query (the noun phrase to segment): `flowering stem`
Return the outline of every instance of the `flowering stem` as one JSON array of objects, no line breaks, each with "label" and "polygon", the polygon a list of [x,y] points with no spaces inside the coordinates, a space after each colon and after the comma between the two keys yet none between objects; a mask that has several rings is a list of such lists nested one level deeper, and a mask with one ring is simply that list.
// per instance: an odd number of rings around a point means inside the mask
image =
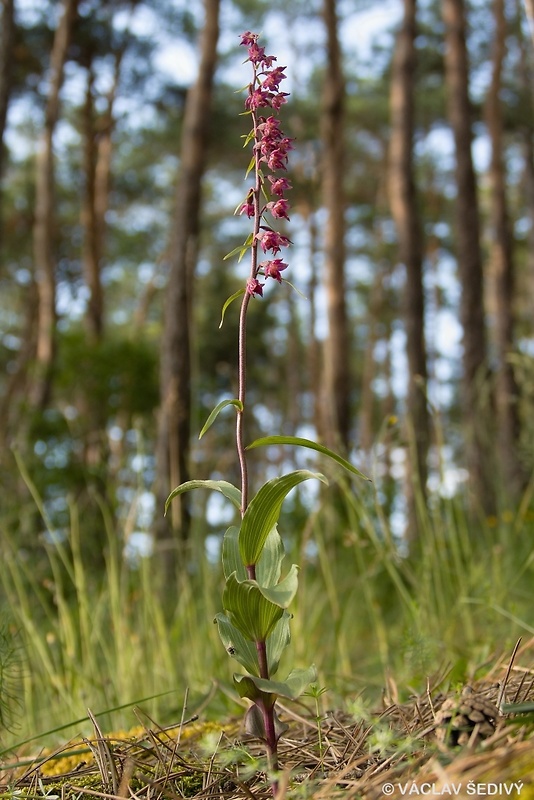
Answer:
[{"label": "flowering stem", "polygon": [[[243,439],[243,432],[246,392],[247,361],[246,346],[246,320],[249,303],[252,295],[246,290],[241,305],[239,322],[238,345],[238,378],[239,382],[238,397],[242,404],[242,410],[238,412],[236,424],[236,442],[241,474],[241,514],[243,517],[248,505],[248,471],[246,455]],[[253,238],[251,248],[251,264],[249,282],[255,281],[258,273],[258,240],[257,235],[260,230],[261,212],[260,208],[261,182],[261,176],[258,160],[256,156],[255,161],[255,186],[253,190],[254,221],[253,226]],[[252,111],[254,138],[257,142],[257,115]],[[254,75],[253,84],[256,84],[256,68],[254,65]]]},{"label": "flowering stem", "polygon": [[[263,204],[262,196],[265,190],[262,163],[272,172],[286,168],[288,152],[291,148],[291,140],[283,135],[278,118],[274,116],[266,118],[258,115],[258,109],[269,107],[277,111],[285,101],[286,94],[279,91],[280,82],[285,78],[284,67],[271,68],[275,57],[266,55],[264,49],[257,44],[258,35],[248,32],[242,36],[242,44],[248,47],[248,58],[253,68],[253,76],[245,106],[251,115],[253,127],[250,136],[253,142],[254,185],[249,191],[239,213],[245,213],[253,222],[250,271],[240,310],[238,341],[238,398],[241,404],[236,423],[236,443],[241,475],[241,517],[245,515],[248,505],[248,468],[243,436],[246,404],[247,355],[246,348],[246,330],[247,314],[251,297],[263,294],[263,285],[257,278],[273,278],[281,284],[281,271],[288,267],[280,258],[273,258],[259,262],[258,246],[266,253],[270,251],[274,256],[290,244],[289,239],[275,231],[271,226],[262,222],[265,212],[269,211],[274,219],[289,218],[287,214],[289,204],[283,194],[290,186],[290,182],[284,178],[269,175],[270,190],[275,199]],[[264,740],[266,745],[270,773],[278,769],[276,720],[274,702],[266,701],[265,696],[255,701],[263,717]],[[268,680],[270,676],[266,640],[258,638],[255,642],[260,677]],[[248,579],[256,581],[256,564],[245,564]],[[278,781],[273,777],[271,786],[274,796],[278,790]]]},{"label": "flowering stem", "polygon": [[246,455],[243,439],[243,429],[246,393],[246,321],[247,311],[251,296],[247,291],[242,300],[239,323],[238,346],[238,378],[239,382],[238,397],[242,404],[242,408],[237,412],[236,429],[236,443],[241,475],[241,516],[243,516],[248,505],[248,471]]}]

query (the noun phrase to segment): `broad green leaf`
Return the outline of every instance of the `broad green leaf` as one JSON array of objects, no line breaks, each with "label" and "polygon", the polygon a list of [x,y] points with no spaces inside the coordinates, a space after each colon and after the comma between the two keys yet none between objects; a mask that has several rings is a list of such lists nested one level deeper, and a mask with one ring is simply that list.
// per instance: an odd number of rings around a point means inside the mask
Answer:
[{"label": "broad green leaf", "polygon": [[226,530],[223,538],[222,549],[222,561],[224,576],[226,580],[235,572],[237,580],[241,582],[247,580],[248,576],[244,565],[240,557],[238,541],[239,533],[239,528],[232,526]]},{"label": "broad green leaf", "polygon": [[314,473],[307,470],[298,470],[287,475],[272,479],[262,486],[250,503],[242,519],[239,538],[239,547],[242,560],[245,565],[257,564],[266,540],[269,533],[278,520],[282,504],[289,491],[303,481],[314,478],[327,483],[326,478],[319,473]]},{"label": "broad green leaf", "polygon": [[256,676],[235,674],[234,673],[233,678],[234,685],[238,693],[241,698],[246,698],[256,703],[260,698],[265,705],[272,704],[275,702],[276,698],[272,696],[270,697],[267,695],[263,696],[262,691],[257,687],[255,682],[258,678]]},{"label": "broad green leaf", "polygon": [[229,405],[235,406],[238,411],[243,411],[243,403],[238,399],[228,399],[222,401],[213,409],[199,434],[199,439],[201,439],[204,434],[211,426],[221,411]]},{"label": "broad green leaf", "polygon": [[[279,582],[284,554],[283,543],[275,525],[269,533],[256,568],[256,579],[259,585],[263,587],[275,586]],[[249,578],[241,558],[239,548],[239,529],[233,525],[224,534],[222,549],[222,560],[225,579],[235,572],[238,580],[243,581]]]},{"label": "broad green leaf", "polygon": [[219,635],[227,653],[234,658],[253,675],[259,675],[259,666],[256,647],[254,643],[244,637],[241,633],[230,621],[223,613],[218,613],[215,617],[216,624],[217,622]]},{"label": "broad green leaf", "polygon": [[219,330],[222,326],[224,321],[224,317],[227,309],[232,302],[241,296],[245,294],[245,289],[240,289],[228,298],[225,302],[222,309],[221,315],[221,319],[219,325]]},{"label": "broad green leaf", "polygon": [[173,499],[184,492],[199,488],[204,488],[219,491],[233,503],[235,507],[239,510],[241,506],[241,491],[236,487],[228,482],[221,480],[193,480],[184,483],[174,489],[166,500],[165,507],[165,514],[167,513],[169,506]]},{"label": "broad green leaf", "polygon": [[[258,661],[258,654],[255,643],[245,638],[241,632],[233,625],[225,614],[220,613],[214,616],[224,648],[229,655],[241,664],[252,675],[259,676],[260,672]],[[267,661],[270,676],[276,675],[281,656],[291,639],[289,628],[289,622],[292,614],[285,610],[282,616],[275,625],[273,631],[267,638]]]},{"label": "broad green leaf", "polygon": [[284,650],[290,644],[290,620],[292,615],[285,610],[282,617],[277,623],[266,642],[269,673],[272,677],[277,672],[281,656]]},{"label": "broad green leaf", "polygon": [[222,598],[223,607],[232,624],[239,629],[246,638],[252,641],[265,641],[283,614],[284,609],[264,596],[256,581],[245,580],[240,583],[234,573],[227,579]]},{"label": "broad green leaf", "polygon": [[288,445],[301,446],[318,452],[328,457],[353,474],[368,481],[371,480],[357,469],[348,461],[328,448],[311,440],[303,438],[291,436],[273,435],[274,436],[263,437],[256,440],[246,447],[247,450],[262,446],[277,445]]},{"label": "broad green leaf", "polygon": [[286,577],[276,585],[269,587],[259,586],[261,592],[267,599],[283,608],[287,608],[295,597],[298,587],[298,566],[293,564]]},{"label": "broad green leaf", "polygon": [[279,582],[280,578],[284,553],[284,546],[275,524],[268,535],[256,567],[256,577],[258,584],[262,587],[269,587],[274,586]]},{"label": "broad green leaf", "polygon": [[283,682],[269,680],[252,676],[234,675],[233,680],[237,690],[241,697],[246,697],[254,701],[259,698],[263,698],[265,694],[276,696],[281,696],[293,700],[297,699],[310,684],[317,680],[317,674],[315,666],[304,669],[298,669],[292,670],[287,679]]}]

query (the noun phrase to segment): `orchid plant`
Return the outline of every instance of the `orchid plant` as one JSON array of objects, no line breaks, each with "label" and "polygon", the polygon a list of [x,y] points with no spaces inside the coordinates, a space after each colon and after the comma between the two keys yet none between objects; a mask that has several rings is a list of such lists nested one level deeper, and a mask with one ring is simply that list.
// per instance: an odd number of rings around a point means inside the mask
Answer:
[{"label": "orchid plant", "polygon": [[289,204],[285,194],[291,187],[290,181],[278,173],[286,171],[292,140],[283,134],[278,113],[289,95],[279,90],[287,68],[273,65],[277,59],[258,44],[258,34],[247,32],[241,36],[241,44],[246,47],[253,77],[248,87],[244,113],[252,119],[252,128],[245,138],[245,148],[252,143],[252,156],[245,176],[253,175],[252,184],[235,212],[251,219],[252,229],[244,243],[225,257],[242,257],[250,251],[250,272],[245,286],[223,304],[221,326],[229,304],[241,297],[238,335],[238,397],[220,402],[209,416],[200,434],[204,436],[224,407],[235,406],[237,419],[235,437],[241,480],[240,488],[223,480],[191,480],[175,488],[167,499],[166,508],[177,495],[196,488],[206,488],[220,492],[239,510],[240,524],[228,528],[223,538],[222,557],[225,585],[222,597],[223,611],[216,616],[219,633],[227,653],[246,669],[246,674],[234,674],[233,681],[238,694],[251,702],[245,718],[246,731],[265,743],[270,770],[274,776],[278,767],[277,743],[287,727],[276,714],[277,697],[296,699],[316,678],[316,668],[293,669],[283,681],[272,680],[278,670],[281,657],[290,640],[290,606],[298,588],[298,567],[294,564],[282,579],[284,547],[277,525],[283,502],[290,490],[302,482],[311,479],[327,482],[322,474],[301,469],[267,481],[249,501],[248,449],[269,445],[294,445],[306,447],[329,457],[353,474],[365,477],[345,459],[315,441],[291,436],[270,436],[255,440],[246,447],[244,441],[244,425],[247,413],[246,394],[247,361],[246,354],[247,313],[252,299],[262,295],[266,281],[288,282],[281,275],[289,265],[278,255],[291,244],[289,238],[274,228],[280,220],[289,220]]}]

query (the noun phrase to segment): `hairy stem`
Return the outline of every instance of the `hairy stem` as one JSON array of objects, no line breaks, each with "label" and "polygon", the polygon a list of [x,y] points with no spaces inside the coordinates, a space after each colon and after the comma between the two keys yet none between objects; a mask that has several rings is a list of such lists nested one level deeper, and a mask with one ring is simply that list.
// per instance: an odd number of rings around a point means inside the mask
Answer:
[{"label": "hairy stem", "polygon": [[246,393],[246,317],[251,295],[246,291],[241,306],[239,323],[238,346],[238,377],[239,383],[238,398],[242,404],[242,410],[238,411],[236,423],[236,445],[240,467],[241,479],[241,516],[243,516],[248,505],[248,471],[245,447],[243,440],[243,429]]},{"label": "hairy stem", "polygon": [[[242,410],[237,412],[236,431],[236,443],[241,475],[241,517],[245,514],[248,504],[248,470],[246,454],[243,438],[244,417],[246,406],[247,355],[246,350],[246,331],[247,313],[251,296],[247,286],[240,309],[238,341],[238,397],[242,404]],[[249,281],[256,279],[258,274],[258,236],[262,214],[261,199],[263,184],[261,172],[259,151],[255,148],[255,185],[253,191],[254,217]],[[273,774],[278,768],[277,739],[275,725],[274,703],[257,702],[262,713],[269,770]],[[258,658],[260,677],[269,680],[269,669],[265,639],[255,641]],[[256,112],[252,111],[254,142],[258,144],[258,118]],[[246,565],[247,575],[250,580],[256,580],[256,564]],[[273,796],[278,793],[278,781],[274,778],[271,783]],[[257,86],[257,71],[255,66],[252,88]]]},{"label": "hairy stem", "polygon": [[[251,295],[247,289],[243,297],[240,313],[238,339],[238,379],[239,383],[238,398],[242,404],[242,410],[237,413],[236,430],[236,443],[241,475],[241,490],[242,494],[241,507],[241,516],[243,516],[248,506],[248,471],[245,446],[243,440],[243,433],[246,393],[247,362],[246,345],[246,329],[247,313]],[[258,242],[257,235],[260,229],[261,212],[260,203],[262,184],[258,153],[255,153],[255,184],[253,192],[254,210],[253,237],[251,247],[251,263],[249,279],[252,280],[256,278],[258,271]],[[252,112],[254,136],[254,141],[257,142],[257,113]],[[253,87],[256,83],[256,69],[254,71]]]}]

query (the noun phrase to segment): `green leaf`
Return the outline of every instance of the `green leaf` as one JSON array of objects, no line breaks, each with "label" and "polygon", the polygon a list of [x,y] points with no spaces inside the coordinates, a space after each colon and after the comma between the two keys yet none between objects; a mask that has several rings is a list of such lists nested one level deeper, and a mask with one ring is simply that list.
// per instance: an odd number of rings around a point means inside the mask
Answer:
[{"label": "green leaf", "polygon": [[[282,541],[275,524],[269,533],[259,560],[256,566],[256,580],[261,587],[269,587],[276,586],[280,579],[284,550]],[[239,528],[231,525],[225,533],[222,548],[222,561],[225,580],[235,571],[238,581],[247,580],[248,575],[240,555],[239,546]]]},{"label": "green leaf", "polygon": [[256,647],[254,643],[244,637],[240,631],[232,624],[226,615],[222,613],[218,613],[215,617],[215,622],[217,623],[219,635],[227,653],[238,661],[251,674],[259,676],[259,666]]},{"label": "green leaf", "polygon": [[236,574],[237,580],[241,582],[247,580],[248,576],[246,570],[239,553],[238,536],[239,538],[239,527],[231,526],[226,531],[223,538],[222,551],[222,563],[224,576],[226,581],[234,572]]},{"label": "green leaf", "polygon": [[276,625],[266,642],[269,673],[272,677],[277,672],[281,656],[284,650],[290,644],[290,620],[292,615],[285,610],[283,615]]},{"label": "green leaf", "polygon": [[268,587],[277,585],[280,579],[281,572],[284,555],[284,546],[276,525],[274,525],[268,535],[256,567],[256,580],[261,587]]},{"label": "green leaf", "polygon": [[222,401],[213,409],[199,434],[199,439],[201,439],[204,434],[211,426],[221,411],[229,405],[235,406],[238,411],[243,412],[243,403],[238,399],[229,399]]},{"label": "green leaf", "polygon": [[291,436],[273,435],[267,437],[263,437],[256,440],[246,447],[247,450],[262,446],[277,445],[291,445],[300,446],[314,450],[330,458],[347,470],[353,474],[367,481],[371,480],[357,469],[348,461],[328,448],[311,440],[303,438]]},{"label": "green leaf", "polygon": [[283,614],[284,609],[264,596],[256,581],[247,580],[240,582],[234,573],[227,579],[222,598],[223,607],[233,625],[248,639],[252,641],[265,641]]},{"label": "green leaf", "polygon": [[297,565],[293,564],[286,577],[276,585],[269,587],[259,586],[260,591],[265,598],[284,609],[288,607],[296,595],[298,587],[298,569]]},{"label": "green leaf", "polygon": [[[263,741],[267,741],[264,719],[260,708],[255,702],[246,712],[244,721],[246,733]],[[281,722],[275,710],[273,711],[276,742],[288,730],[289,726],[287,723]]]},{"label": "green leaf", "polygon": [[246,148],[250,142],[250,141],[254,139],[255,135],[254,129],[253,129],[246,135],[242,135],[244,136],[240,137],[245,139],[243,146],[243,148]]},{"label": "green leaf", "polygon": [[250,161],[245,174],[245,178],[248,177],[248,176],[251,171],[255,166],[256,162],[256,154],[253,154],[253,155]]},{"label": "green leaf", "polygon": [[224,321],[224,317],[227,309],[232,302],[241,296],[245,294],[245,289],[241,289],[236,292],[227,299],[224,304],[222,310],[221,315],[221,319],[219,325],[219,330],[222,326]]},{"label": "green leaf", "polygon": [[296,287],[295,285],[285,278],[282,277],[282,282],[288,284],[299,296],[305,300],[308,300],[307,296]]},{"label": "green leaf", "polygon": [[226,481],[220,480],[192,480],[182,484],[174,489],[166,500],[165,507],[165,515],[167,512],[170,504],[173,499],[184,492],[199,488],[204,488],[219,491],[233,503],[235,507],[239,510],[241,506],[241,492],[238,488]]},{"label": "green leaf", "polygon": [[317,674],[315,666],[304,669],[293,669],[284,683],[265,679],[254,676],[234,675],[233,678],[234,684],[241,697],[246,697],[254,701],[260,698],[263,698],[265,694],[284,697],[288,699],[294,700],[298,698],[310,684],[317,680]]},{"label": "green leaf", "polygon": [[243,517],[239,537],[239,545],[241,557],[244,564],[248,566],[257,563],[269,533],[278,520],[282,504],[289,491],[303,481],[314,478],[326,483],[326,478],[319,473],[314,473],[307,470],[298,470],[287,475],[272,479],[262,486],[250,503]]},{"label": "green leaf", "polygon": [[503,704],[502,708],[502,712],[506,714],[510,713],[523,714],[534,712],[534,702],[526,701],[527,702],[515,703],[509,703]]},{"label": "green leaf", "polygon": [[[225,614],[220,613],[215,616],[214,621],[217,625],[224,648],[229,655],[241,664],[250,674],[259,677],[260,671],[258,660],[258,654],[255,643],[245,638],[241,632],[233,625]],[[272,677],[277,673],[281,655],[290,642],[291,636],[289,629],[289,622],[292,614],[285,610],[282,616],[275,625],[273,631],[267,638],[266,644],[267,648],[267,663],[269,667],[269,673]]]},{"label": "green leaf", "polygon": [[227,260],[235,255],[239,253],[239,257],[238,261],[241,261],[245,252],[247,251],[252,243],[254,238],[252,233],[250,233],[243,244],[238,246],[231,251],[223,257],[223,260]]},{"label": "green leaf", "polygon": [[257,688],[255,681],[259,679],[255,676],[247,675],[233,674],[233,683],[240,697],[249,699],[254,702],[262,699],[266,705],[274,703],[276,698],[267,696],[263,697],[263,693]]}]

